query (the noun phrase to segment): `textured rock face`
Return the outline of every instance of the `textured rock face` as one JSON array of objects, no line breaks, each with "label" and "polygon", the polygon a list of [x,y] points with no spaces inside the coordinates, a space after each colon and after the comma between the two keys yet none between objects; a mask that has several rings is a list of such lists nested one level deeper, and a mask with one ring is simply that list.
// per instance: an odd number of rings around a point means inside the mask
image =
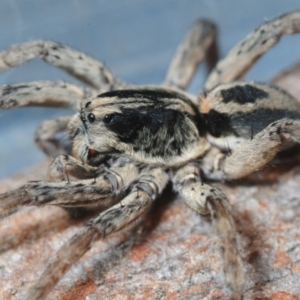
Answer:
[{"label": "textured rock face", "polygon": [[[209,219],[198,215],[186,207],[184,203],[167,192],[149,214],[141,226],[137,226],[130,232],[122,232],[104,241],[96,241],[89,252],[68,272],[49,296],[48,299],[170,299],[226,299],[227,291],[225,287],[218,238]],[[278,165],[267,168],[264,172],[233,184],[215,184],[226,193],[233,208],[234,217],[239,231],[246,280],[245,287],[245,299],[285,300],[300,299],[300,164],[300,156],[295,156]],[[15,215],[0,222],[0,277],[0,299],[23,299],[25,293],[45,268],[50,257],[84,224],[85,220],[73,220],[63,209],[49,207],[40,209],[25,209]],[[14,188],[30,180],[44,178],[48,162],[21,172],[13,177],[0,181],[0,192]],[[277,77],[274,81],[299,98],[300,65],[299,65]]]}]

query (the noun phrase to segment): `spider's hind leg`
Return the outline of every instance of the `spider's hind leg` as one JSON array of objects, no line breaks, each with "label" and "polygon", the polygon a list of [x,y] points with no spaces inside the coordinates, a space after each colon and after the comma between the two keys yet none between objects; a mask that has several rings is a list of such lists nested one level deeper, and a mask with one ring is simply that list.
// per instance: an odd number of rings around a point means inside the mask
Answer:
[{"label": "spider's hind leg", "polygon": [[300,120],[285,119],[281,119],[272,123],[266,128],[253,137],[253,139],[246,142],[234,151],[230,156],[225,158],[222,167],[225,179],[238,179],[250,174],[261,169],[275,157],[279,151],[296,143],[300,143]]},{"label": "spider's hind leg", "polygon": [[244,278],[243,274],[242,261],[238,249],[237,231],[235,225],[231,212],[231,208],[226,197],[221,191],[216,188],[201,182],[201,180],[198,167],[193,164],[189,164],[175,171],[173,177],[174,187],[181,197],[191,209],[201,214],[210,214],[217,232],[221,240],[224,260],[225,279],[231,291],[230,298],[232,300],[238,300],[242,299],[242,293]]},{"label": "spider's hind leg", "polygon": [[188,32],[178,47],[169,67],[164,84],[182,89],[186,89],[192,78],[199,64],[205,59],[207,60],[208,71],[210,71],[215,65],[218,59],[218,52],[216,39],[217,31],[216,26],[211,22],[207,20],[198,20]]},{"label": "spider's hind leg", "polygon": [[294,34],[300,32],[300,11],[298,10],[280,16],[270,21],[263,24],[250,33],[231,50],[224,59],[220,60],[217,65],[211,73],[206,82],[203,90],[209,91],[220,84],[231,82],[241,78],[252,66],[260,57],[276,44],[277,44],[282,36],[286,34]]}]

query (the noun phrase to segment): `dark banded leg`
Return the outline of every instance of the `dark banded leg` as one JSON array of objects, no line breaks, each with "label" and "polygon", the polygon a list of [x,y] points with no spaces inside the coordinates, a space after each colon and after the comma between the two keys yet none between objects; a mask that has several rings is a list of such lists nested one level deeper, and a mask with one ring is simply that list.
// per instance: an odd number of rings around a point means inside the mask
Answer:
[{"label": "dark banded leg", "polygon": [[300,143],[300,120],[282,119],[272,123],[266,128],[254,136],[254,138],[242,144],[240,147],[233,151],[231,155],[225,158],[221,168],[223,170],[225,179],[238,179],[250,174],[261,169],[276,156],[276,154],[287,146],[291,146],[294,143]]},{"label": "dark banded leg", "polygon": [[91,207],[99,205],[107,205],[124,195],[124,191],[138,178],[138,170],[134,164],[126,164],[125,166],[112,168],[95,179],[89,179],[73,181],[41,181],[31,182],[15,190],[4,193],[0,195],[0,218],[11,214],[17,211],[25,205],[34,206],[54,205],[71,208],[80,207]]},{"label": "dark banded leg", "polygon": [[242,299],[243,277],[242,262],[238,250],[237,232],[231,212],[231,208],[225,195],[218,189],[201,182],[199,171],[195,164],[190,164],[179,169],[174,173],[173,180],[175,189],[190,208],[201,214],[210,214],[215,228],[221,240],[224,261],[225,279],[231,291],[229,299],[236,300]]},{"label": "dark banded leg", "polygon": [[0,108],[7,108],[29,106],[42,106],[78,109],[82,100],[88,95],[84,89],[75,85],[61,81],[57,82],[47,81],[35,81],[37,82],[32,82],[8,85],[0,87]]},{"label": "dark banded leg", "polygon": [[148,211],[154,201],[159,195],[167,184],[168,176],[164,171],[159,169],[152,169],[150,174],[141,177],[141,181],[137,183],[129,195],[121,201],[88,222],[87,226],[71,238],[58,252],[45,271],[40,277],[35,285],[29,291],[26,297],[27,300],[33,300],[44,299],[47,295],[73,264],[79,260],[89,248],[95,238],[104,238],[115,232],[119,231],[128,227],[131,223],[136,221]]},{"label": "dark banded leg", "polygon": [[186,89],[192,78],[199,64],[205,59],[207,60],[209,72],[214,67],[218,59],[218,54],[216,40],[217,31],[215,25],[211,22],[207,20],[198,20],[188,32],[178,47],[168,70],[165,81],[165,85],[177,87],[181,89]]},{"label": "dark banded leg", "polygon": [[43,41],[36,41],[19,44],[13,46],[0,53],[0,72],[20,65],[35,58],[39,58],[54,66],[55,66],[65,71],[71,75],[101,92],[109,91],[118,88],[124,84],[119,81],[113,75],[104,65],[104,64],[93,58],[77,50],[59,43],[51,41]]},{"label": "dark banded leg", "polygon": [[245,74],[258,59],[278,42],[283,35],[296,33],[300,32],[300,11],[294,11],[294,12],[283,15],[263,24],[248,35],[231,50],[224,59],[220,60],[217,65],[208,78],[204,87],[204,90],[208,91],[221,84],[231,82],[240,78]]}]

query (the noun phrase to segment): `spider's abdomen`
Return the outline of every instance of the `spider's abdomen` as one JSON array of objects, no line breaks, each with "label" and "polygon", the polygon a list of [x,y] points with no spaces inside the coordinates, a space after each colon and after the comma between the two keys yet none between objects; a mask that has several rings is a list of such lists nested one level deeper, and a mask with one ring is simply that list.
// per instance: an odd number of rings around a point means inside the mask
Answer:
[{"label": "spider's abdomen", "polygon": [[192,99],[185,94],[173,90],[152,87],[154,88],[140,88],[136,89],[115,91],[101,94],[88,103],[82,108],[81,117],[85,130],[88,147],[101,153],[103,152],[124,154],[140,162],[169,166],[179,165],[202,155],[206,150],[208,145],[204,137],[205,133],[201,127],[201,117],[197,108]]},{"label": "spider's abdomen", "polygon": [[254,82],[235,82],[221,85],[211,91],[200,99],[200,111],[203,113],[208,132],[208,138],[211,143],[221,148],[229,148],[233,149],[239,144],[246,140],[253,138],[257,133],[261,131],[273,122],[283,118],[296,119],[300,119],[300,104],[290,95],[286,92],[275,86]]}]

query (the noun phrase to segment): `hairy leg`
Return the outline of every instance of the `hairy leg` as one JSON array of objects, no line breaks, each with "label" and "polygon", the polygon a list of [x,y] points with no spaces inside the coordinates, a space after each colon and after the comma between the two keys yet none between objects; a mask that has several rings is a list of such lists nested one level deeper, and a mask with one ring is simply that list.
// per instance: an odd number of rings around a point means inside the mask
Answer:
[{"label": "hairy leg", "polygon": [[93,179],[89,179],[72,181],[41,181],[31,182],[15,190],[4,193],[0,195],[0,217],[4,217],[17,211],[25,205],[33,206],[56,205],[58,206],[72,208],[77,207],[95,207],[99,205],[107,205],[119,198],[132,183],[138,179],[138,170],[134,164],[126,164],[125,166],[119,167],[113,167],[99,176]]},{"label": "hairy leg", "polygon": [[93,58],[77,50],[59,43],[51,41],[34,41],[15,45],[0,53],[0,72],[20,65],[35,58],[39,58],[65,71],[71,75],[101,92],[109,91],[115,89],[124,85],[121,81],[117,80],[109,70],[104,65],[104,64]]},{"label": "hairy leg", "polygon": [[292,34],[300,32],[300,11],[294,11],[294,12],[283,15],[263,24],[248,35],[231,50],[224,59],[220,60],[217,65],[208,78],[203,89],[209,91],[218,85],[236,80],[242,77],[260,57],[278,42],[283,35],[288,34]]},{"label": "hairy leg", "polygon": [[220,165],[224,173],[224,178],[229,179],[238,179],[250,174],[262,168],[275,157],[278,152],[285,148],[290,146],[294,143],[300,143],[300,120],[282,119],[272,123],[266,128],[253,137],[253,139],[246,142],[238,148],[229,156],[225,158],[222,164]]},{"label": "hairy leg", "polygon": [[84,254],[89,249],[91,244],[95,238],[104,238],[115,232],[119,231],[126,228],[132,223],[140,219],[148,210],[153,202],[160,194],[168,182],[168,175],[162,170],[158,168],[152,169],[149,175],[145,174],[140,178],[140,182],[136,184],[131,193],[117,204],[102,213],[88,222],[87,226],[71,238],[58,252],[45,271],[28,293],[26,299],[31,300],[44,299],[45,297],[72,265],[76,263]]},{"label": "hairy leg", "polygon": [[169,67],[164,84],[170,86],[174,86],[181,89],[186,89],[192,78],[199,64],[205,59],[207,60],[208,68],[209,72],[214,67],[218,59],[218,53],[216,41],[217,30],[215,25],[211,22],[207,20],[198,20],[188,32],[178,47]]},{"label": "hairy leg", "polygon": [[175,189],[190,208],[201,214],[210,214],[218,235],[221,239],[224,262],[225,266],[224,266],[226,282],[231,290],[230,299],[239,300],[242,298],[243,278],[242,262],[238,250],[237,232],[231,212],[231,208],[225,195],[218,189],[201,182],[198,166],[194,164],[189,164],[179,169],[174,173],[173,180]]},{"label": "hairy leg", "polygon": [[59,107],[76,109],[77,110],[81,101],[90,95],[82,88],[72,84],[64,82],[40,81],[32,82],[9,85],[0,87],[0,108],[7,108],[29,106],[40,106]]}]

